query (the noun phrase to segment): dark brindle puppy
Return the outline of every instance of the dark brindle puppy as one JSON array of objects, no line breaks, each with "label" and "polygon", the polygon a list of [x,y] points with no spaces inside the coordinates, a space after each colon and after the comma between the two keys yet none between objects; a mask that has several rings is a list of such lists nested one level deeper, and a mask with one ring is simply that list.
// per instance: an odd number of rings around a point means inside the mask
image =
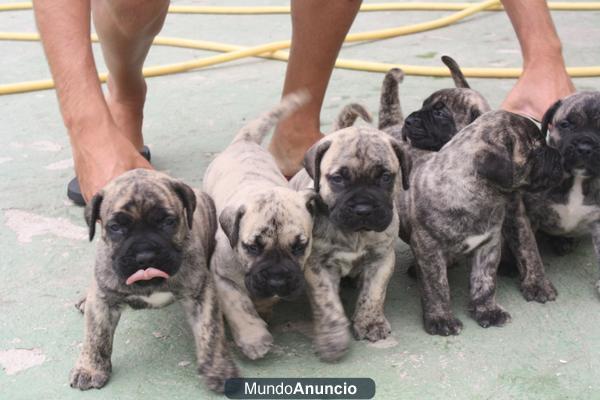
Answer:
[{"label": "dark brindle puppy", "polygon": [[471,265],[470,288],[470,311],[474,319],[483,327],[500,326],[509,321],[510,315],[497,304],[495,298],[496,274],[501,252],[501,231],[507,203],[515,192],[526,190],[533,191],[547,188],[562,174],[559,153],[546,145],[538,127],[526,118],[504,111],[487,112],[461,131],[440,150],[414,169],[410,179],[410,188],[399,200],[401,238],[411,246],[417,262],[417,271],[421,287],[425,329],[428,333],[442,335],[459,334],[463,324],[453,316],[450,305],[450,291],[447,278],[447,266],[466,255]]},{"label": "dark brindle puppy", "polygon": [[386,134],[369,126],[359,126],[343,129],[327,135],[308,150],[304,162],[305,168],[289,184],[296,189],[314,187],[319,196],[319,204],[313,231],[313,249],[306,263],[304,274],[313,311],[315,330],[315,347],[320,357],[325,360],[335,360],[341,357],[348,348],[350,335],[348,328],[349,323],[339,296],[339,284],[342,277],[360,277],[361,288],[352,320],[352,329],[356,338],[374,341],[386,338],[392,330],[383,312],[387,286],[395,265],[394,245],[398,230],[398,219],[394,204],[394,199],[402,181],[406,189],[410,168],[410,158],[404,146]]},{"label": "dark brindle puppy", "polygon": [[402,70],[392,69],[385,76],[381,93],[379,117],[379,129],[385,131],[399,140],[408,141],[414,149],[438,151],[460,130],[471,123],[484,113],[491,109],[484,97],[470,87],[456,62],[448,56],[443,56],[442,60],[450,71],[456,87],[436,91],[427,98],[420,109],[412,113],[404,120],[402,113],[398,91],[398,86],[403,80]]},{"label": "dark brindle puppy", "polygon": [[[543,265],[533,233],[539,231],[551,236],[555,249],[568,250],[575,238],[591,234],[596,254],[600,259],[600,91],[577,93],[556,102],[546,113],[542,122],[542,132],[547,135],[547,140],[550,145],[558,149],[562,157],[564,174],[560,183],[545,192],[523,195],[524,204],[517,208],[516,216],[506,230],[505,237],[516,259],[522,281],[522,291],[526,299],[540,301],[553,300],[556,296],[556,291],[545,275]],[[600,282],[596,285],[600,291]]]},{"label": "dark brindle puppy", "polygon": [[93,283],[80,307],[85,316],[85,334],[82,351],[70,377],[70,385],[83,390],[103,387],[110,377],[113,336],[123,308],[129,306],[135,309],[161,307],[177,300],[182,303],[195,339],[199,372],[212,390],[222,391],[225,379],[237,376],[237,369],[231,358],[225,336],[223,320],[218,303],[214,284],[208,269],[208,262],[214,246],[214,237],[217,227],[213,202],[205,193],[195,192],[183,183],[156,171],[138,169],[126,173],[113,181],[92,198],[85,211],[86,221],[89,227],[90,239],[94,237],[96,220],[102,224],[102,239],[98,242]]}]

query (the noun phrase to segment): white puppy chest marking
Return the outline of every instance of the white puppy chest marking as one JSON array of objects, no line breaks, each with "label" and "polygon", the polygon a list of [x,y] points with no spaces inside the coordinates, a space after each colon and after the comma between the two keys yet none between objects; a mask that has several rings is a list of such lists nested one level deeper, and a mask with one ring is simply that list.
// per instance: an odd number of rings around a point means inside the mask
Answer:
[{"label": "white puppy chest marking", "polygon": [[131,299],[140,300],[148,304],[149,306],[157,308],[165,306],[173,302],[175,298],[171,292],[156,292],[148,296],[130,296]]},{"label": "white puppy chest marking", "polygon": [[583,205],[584,198],[582,186],[584,177],[580,175],[575,175],[573,185],[570,191],[567,204],[555,204],[551,206],[558,215],[560,221],[560,225],[565,232],[571,232],[582,229],[587,230],[587,223],[596,220],[600,215],[600,207],[592,205],[593,206]]},{"label": "white puppy chest marking", "polygon": [[487,232],[482,234],[470,236],[465,239],[463,243],[467,248],[466,248],[465,252],[469,252],[473,250],[478,247],[484,242],[489,239],[491,232]]}]

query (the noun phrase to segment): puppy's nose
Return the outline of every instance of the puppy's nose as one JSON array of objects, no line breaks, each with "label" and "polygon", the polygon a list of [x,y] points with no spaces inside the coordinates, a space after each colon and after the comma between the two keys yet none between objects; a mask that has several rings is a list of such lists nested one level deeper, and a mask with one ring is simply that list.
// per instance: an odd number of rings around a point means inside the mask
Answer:
[{"label": "puppy's nose", "polygon": [[361,216],[365,216],[370,215],[373,211],[374,207],[370,204],[364,203],[360,203],[353,206],[352,209],[354,213]]},{"label": "puppy's nose", "polygon": [[286,281],[283,277],[277,276],[268,279],[268,284],[271,289],[276,293],[281,293],[286,286],[287,285]]},{"label": "puppy's nose", "polygon": [[576,150],[579,156],[587,157],[591,155],[593,151],[593,147],[591,144],[587,143],[580,143],[576,145]]},{"label": "puppy's nose", "polygon": [[137,263],[140,265],[142,265],[146,264],[151,261],[155,258],[156,254],[154,251],[150,250],[145,250],[136,254],[135,258]]},{"label": "puppy's nose", "polygon": [[405,121],[404,124],[404,125],[408,127],[412,127],[412,126],[416,125],[417,119],[413,116],[408,116]]}]

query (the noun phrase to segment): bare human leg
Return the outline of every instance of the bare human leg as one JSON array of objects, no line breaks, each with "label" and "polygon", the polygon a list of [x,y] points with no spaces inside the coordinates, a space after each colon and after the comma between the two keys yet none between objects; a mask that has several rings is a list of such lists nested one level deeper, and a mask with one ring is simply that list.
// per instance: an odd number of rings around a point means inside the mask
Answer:
[{"label": "bare human leg", "polygon": [[320,123],[320,113],[326,89],[339,51],[346,35],[360,7],[361,0],[295,0],[291,2],[292,14],[292,43],[283,91],[283,96],[302,88],[307,88],[311,95],[310,102],[278,125],[269,148],[284,175],[290,177],[299,170],[306,150],[321,138]]},{"label": "bare human leg", "polygon": [[545,0],[501,0],[515,30],[520,44],[523,57],[523,73],[502,104],[502,109],[529,116],[539,121],[549,106],[557,100],[574,92],[575,88],[565,68],[565,64],[562,54],[562,47]]}]

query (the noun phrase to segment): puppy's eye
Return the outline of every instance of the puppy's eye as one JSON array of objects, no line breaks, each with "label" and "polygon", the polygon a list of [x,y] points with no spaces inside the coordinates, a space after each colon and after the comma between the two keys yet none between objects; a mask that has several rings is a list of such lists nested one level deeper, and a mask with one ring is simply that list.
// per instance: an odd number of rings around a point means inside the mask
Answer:
[{"label": "puppy's eye", "polygon": [[294,256],[299,256],[303,255],[307,247],[308,243],[298,242],[297,242],[293,244],[291,248],[291,251]]},{"label": "puppy's eye", "polygon": [[162,225],[165,227],[171,227],[175,225],[177,221],[175,217],[167,217],[162,221]]},{"label": "puppy's eye", "polygon": [[124,227],[117,223],[110,223],[108,226],[109,231],[113,233],[122,233],[124,229]]},{"label": "puppy's eye", "polygon": [[567,120],[563,120],[558,123],[558,127],[562,129],[566,129],[570,127],[571,125],[571,123]]},{"label": "puppy's eye", "polygon": [[250,244],[242,243],[242,246],[247,253],[251,255],[256,256],[260,255],[262,251],[262,246],[261,246],[257,244]]},{"label": "puppy's eye", "polygon": [[389,172],[384,172],[380,177],[380,181],[383,183],[391,183],[393,179],[393,175]]},{"label": "puppy's eye", "polygon": [[441,109],[437,109],[433,111],[433,116],[437,118],[441,118],[444,117],[444,113]]},{"label": "puppy's eye", "polygon": [[331,182],[336,184],[340,184],[344,182],[344,177],[340,174],[339,173],[337,174],[331,175],[329,178]]}]

